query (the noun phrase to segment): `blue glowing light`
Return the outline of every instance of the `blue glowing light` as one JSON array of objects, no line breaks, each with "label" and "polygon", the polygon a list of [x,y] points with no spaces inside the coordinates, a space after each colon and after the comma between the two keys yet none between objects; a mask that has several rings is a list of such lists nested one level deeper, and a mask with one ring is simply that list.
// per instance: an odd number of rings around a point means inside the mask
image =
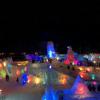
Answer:
[{"label": "blue glowing light", "polygon": [[53,42],[48,42],[47,47],[47,54],[48,58],[56,58],[56,54],[54,48]]},{"label": "blue glowing light", "polygon": [[42,100],[58,100],[58,97],[52,87],[48,87],[45,92],[45,93],[42,98]]},{"label": "blue glowing light", "polygon": [[21,79],[21,83],[22,85],[26,85],[28,79],[27,74],[23,73],[25,74],[22,74]]}]

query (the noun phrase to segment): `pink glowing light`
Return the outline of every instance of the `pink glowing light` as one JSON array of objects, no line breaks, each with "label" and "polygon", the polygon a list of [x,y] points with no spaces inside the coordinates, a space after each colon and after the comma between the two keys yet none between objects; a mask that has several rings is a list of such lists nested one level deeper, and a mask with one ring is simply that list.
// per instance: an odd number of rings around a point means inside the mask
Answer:
[{"label": "pink glowing light", "polygon": [[93,81],[93,85],[96,85],[97,84],[96,81]]}]

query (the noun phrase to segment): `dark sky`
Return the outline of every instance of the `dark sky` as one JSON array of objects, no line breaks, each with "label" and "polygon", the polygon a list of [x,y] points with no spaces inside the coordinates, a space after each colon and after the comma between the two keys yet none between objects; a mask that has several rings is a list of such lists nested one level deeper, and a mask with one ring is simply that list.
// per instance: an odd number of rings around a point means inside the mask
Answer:
[{"label": "dark sky", "polygon": [[57,51],[62,53],[66,52],[66,47],[69,45],[71,45],[75,51],[84,53],[89,51],[90,52],[100,52],[100,35],[99,37],[100,31],[100,7],[98,3],[95,4],[85,5],[74,8],[75,7],[66,9],[63,11],[63,9],[61,9],[61,12],[58,8],[58,14],[50,14],[48,15],[45,11],[43,14],[41,10],[37,15],[36,13],[32,13],[30,14],[26,12],[24,13],[17,13],[13,15],[10,15],[0,16],[0,51],[37,51],[44,52],[46,47],[46,41],[52,40],[53,41],[54,41]]}]

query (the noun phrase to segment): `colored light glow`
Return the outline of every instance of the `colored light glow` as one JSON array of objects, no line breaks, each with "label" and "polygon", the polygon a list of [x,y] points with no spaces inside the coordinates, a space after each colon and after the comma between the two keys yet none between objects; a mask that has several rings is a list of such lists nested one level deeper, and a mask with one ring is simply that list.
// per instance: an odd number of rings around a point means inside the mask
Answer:
[{"label": "colored light glow", "polygon": [[65,85],[67,82],[65,78],[59,80],[60,84]]},{"label": "colored light glow", "polygon": [[[50,87],[46,89],[44,94],[42,98],[42,100],[58,100],[58,97],[54,90],[53,91],[52,87]],[[59,98],[59,100],[60,100],[60,99]]]},{"label": "colored light glow", "polygon": [[96,64],[96,61],[93,61],[94,64]]},{"label": "colored light glow", "polygon": [[52,58],[52,51],[49,51],[48,53],[50,58]]},{"label": "colored light glow", "polygon": [[24,73],[24,69],[22,69],[21,71],[22,75]]},{"label": "colored light glow", "polygon": [[82,71],[85,69],[81,67],[80,68],[79,66],[79,70]]},{"label": "colored light glow", "polygon": [[55,59],[59,60],[59,57],[58,57]]},{"label": "colored light glow", "polygon": [[19,69],[18,71],[17,69],[16,74],[18,76],[21,74]]},{"label": "colored light glow", "polygon": [[47,52],[48,58],[56,58],[56,54],[54,48],[53,42],[48,42],[47,48]]},{"label": "colored light glow", "polygon": [[2,93],[2,89],[0,89],[0,96]]},{"label": "colored light glow", "polygon": [[27,74],[24,73],[23,75],[22,73],[21,80],[22,85],[26,85],[27,81],[28,81],[28,77]]},{"label": "colored light glow", "polygon": [[86,74],[87,73],[81,72],[80,71],[80,76],[81,78],[85,78]]},{"label": "colored light glow", "polygon": [[24,71],[27,71],[27,67],[26,68],[25,66]]},{"label": "colored light glow", "polygon": [[67,79],[69,78],[65,75],[60,75],[59,78],[59,83],[63,85],[66,85],[67,83]]},{"label": "colored light glow", "polygon": [[3,63],[4,67],[6,67],[7,66],[7,62],[5,60]]},{"label": "colored light glow", "polygon": [[3,67],[1,63],[0,64],[0,69]]},{"label": "colored light glow", "polygon": [[69,60],[65,60],[64,63],[64,64],[68,64],[66,65],[70,64]]},{"label": "colored light glow", "polygon": [[74,60],[74,65],[77,65],[78,64],[78,60]]},{"label": "colored light glow", "polygon": [[51,69],[52,67],[50,64],[49,68]]},{"label": "colored light glow", "polygon": [[92,85],[96,85],[97,84],[96,81],[91,82],[94,84]]},{"label": "colored light glow", "polygon": [[31,83],[32,82],[33,76],[29,75],[28,77],[28,81],[26,82]]},{"label": "colored light glow", "polygon": [[74,61],[73,63],[72,61],[72,65],[75,65]]},{"label": "colored light glow", "polygon": [[85,69],[89,72],[91,72],[91,69],[89,68]]},{"label": "colored light glow", "polygon": [[0,76],[3,78],[7,77],[6,76],[6,74],[5,70],[1,70],[0,72]]},{"label": "colored light glow", "polygon": [[35,78],[35,84],[39,84],[40,82],[40,78]]},{"label": "colored light glow", "polygon": [[78,86],[77,91],[76,89],[76,94],[81,94],[79,95],[86,94],[87,89],[85,85],[83,83],[79,83]]},{"label": "colored light glow", "polygon": [[92,74],[91,77],[93,81],[95,78],[95,74]]}]

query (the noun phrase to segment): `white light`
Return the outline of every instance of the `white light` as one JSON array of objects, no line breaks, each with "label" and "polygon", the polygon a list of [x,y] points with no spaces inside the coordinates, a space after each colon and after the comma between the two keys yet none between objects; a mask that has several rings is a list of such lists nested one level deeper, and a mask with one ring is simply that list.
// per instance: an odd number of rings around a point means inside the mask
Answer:
[{"label": "white light", "polygon": [[0,88],[0,94],[2,94],[2,90]]},{"label": "white light", "polygon": [[1,88],[0,91],[1,92],[2,92]]},{"label": "white light", "polygon": [[59,57],[58,57],[55,59],[59,60]]},{"label": "white light", "polygon": [[94,64],[96,64],[96,61],[93,61]]},{"label": "white light", "polygon": [[49,68],[51,69],[52,67],[50,64]]},{"label": "white light", "polygon": [[75,65],[73,61],[72,64],[73,65]]}]

